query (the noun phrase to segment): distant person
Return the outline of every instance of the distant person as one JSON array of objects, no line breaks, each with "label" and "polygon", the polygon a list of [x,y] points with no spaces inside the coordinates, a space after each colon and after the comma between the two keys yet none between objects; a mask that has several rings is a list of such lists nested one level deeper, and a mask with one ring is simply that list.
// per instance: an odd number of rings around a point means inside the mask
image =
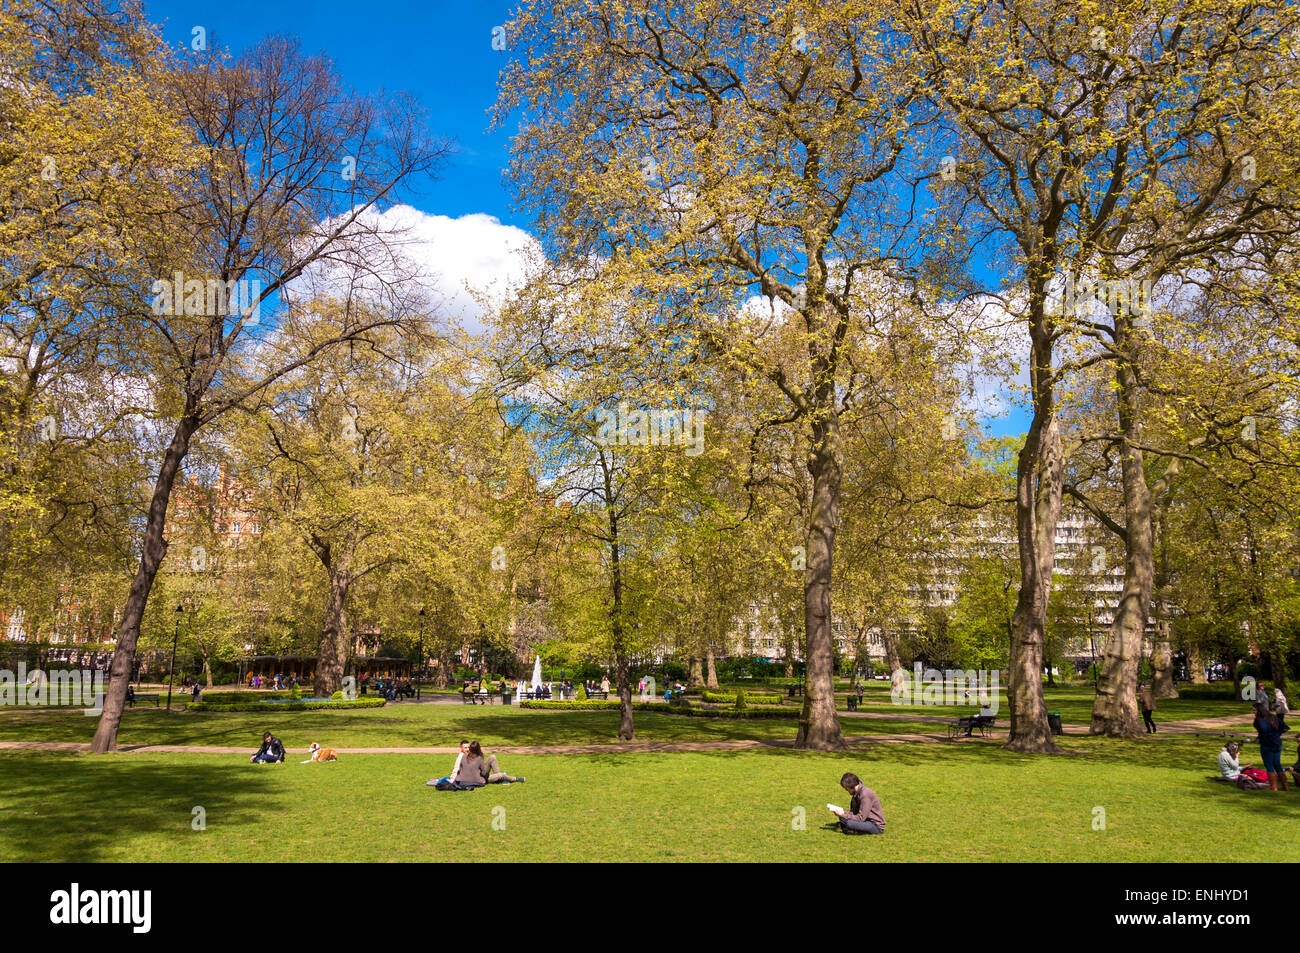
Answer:
[{"label": "distant person", "polygon": [[1279,716],[1284,717],[1289,713],[1289,704],[1285,694],[1281,688],[1275,688],[1273,709]]},{"label": "distant person", "polygon": [[285,758],[285,750],[280,740],[268,731],[264,733],[261,747],[250,759],[250,763],[283,763]]},{"label": "distant person", "polygon": [[1139,696],[1144,722],[1147,733],[1156,733],[1156,726],[1153,719],[1153,714],[1156,707],[1156,702],[1150,684],[1143,683],[1140,687]]},{"label": "distant person", "polygon": [[883,834],[885,827],[882,805],[876,793],[868,787],[853,773],[846,773],[841,777],[840,786],[851,795],[850,808],[847,810],[828,804],[828,808],[839,818],[840,830],[846,834]]},{"label": "distant person", "polygon": [[193,702],[200,702],[201,690],[202,690],[197,680],[192,687],[192,698]]},{"label": "distant person", "polygon": [[604,693],[608,694],[610,687],[610,682],[608,676],[606,675],[602,677],[600,685],[600,690]]},{"label": "distant person", "polygon": [[1271,710],[1266,701],[1256,704],[1253,725],[1258,734],[1264,770],[1268,777],[1269,789],[1275,791],[1280,790],[1284,791],[1289,790],[1281,764],[1282,736],[1289,730],[1285,720]]},{"label": "distant person", "polygon": [[125,699],[129,708],[133,708],[136,701],[136,695],[134,687],[128,684],[126,691],[126,695]]},{"label": "distant person", "polygon": [[646,681],[644,677],[639,680],[638,685],[639,699],[642,703],[646,701]]}]

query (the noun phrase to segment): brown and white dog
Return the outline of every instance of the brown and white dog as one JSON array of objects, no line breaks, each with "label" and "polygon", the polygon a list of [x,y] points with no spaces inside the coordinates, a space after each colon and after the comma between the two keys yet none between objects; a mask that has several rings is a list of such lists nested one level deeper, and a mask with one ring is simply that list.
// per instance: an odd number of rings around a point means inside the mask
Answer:
[{"label": "brown and white dog", "polygon": [[308,760],[300,763],[304,764],[316,762],[338,761],[337,753],[332,749],[326,748],[321,748],[317,743],[313,742],[309,750],[310,756]]}]

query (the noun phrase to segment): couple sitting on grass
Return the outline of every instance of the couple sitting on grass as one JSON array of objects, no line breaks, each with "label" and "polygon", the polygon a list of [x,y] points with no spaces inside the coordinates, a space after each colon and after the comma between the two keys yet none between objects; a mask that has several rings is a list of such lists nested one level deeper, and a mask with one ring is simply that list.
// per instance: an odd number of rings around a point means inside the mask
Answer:
[{"label": "couple sitting on grass", "polygon": [[478,741],[471,742],[463,740],[460,744],[460,750],[451,774],[446,777],[428,781],[426,785],[435,787],[439,790],[472,790],[490,783],[505,783],[524,782],[526,778],[510,776],[502,771],[494,755],[485,757]]}]

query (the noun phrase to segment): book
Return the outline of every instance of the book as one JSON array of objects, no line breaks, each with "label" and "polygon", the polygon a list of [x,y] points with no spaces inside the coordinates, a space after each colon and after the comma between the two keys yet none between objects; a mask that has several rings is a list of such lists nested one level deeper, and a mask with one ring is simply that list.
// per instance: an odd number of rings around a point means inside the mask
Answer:
[{"label": "book", "polygon": [[833,804],[828,802],[826,805],[829,810],[833,813],[840,814],[844,809],[837,806]]}]

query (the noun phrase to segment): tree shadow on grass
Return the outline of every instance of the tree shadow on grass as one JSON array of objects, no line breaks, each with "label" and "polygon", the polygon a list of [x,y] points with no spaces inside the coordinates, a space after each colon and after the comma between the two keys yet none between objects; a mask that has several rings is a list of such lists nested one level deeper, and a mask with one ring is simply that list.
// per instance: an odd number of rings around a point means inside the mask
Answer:
[{"label": "tree shadow on grass", "polygon": [[[109,850],[143,837],[183,838],[191,833],[195,807],[203,807],[207,823],[219,822],[224,826],[257,826],[263,811],[279,809],[288,795],[265,773],[282,769],[275,765],[255,766],[243,761],[224,760],[172,762],[154,761],[135,755],[84,756],[44,754],[38,755],[0,755],[0,769],[7,775],[4,790],[0,795],[0,852],[11,862],[103,862]],[[112,859],[159,860],[156,844],[145,848],[150,856],[129,859],[114,853]],[[191,859],[178,843],[177,860]]]}]

